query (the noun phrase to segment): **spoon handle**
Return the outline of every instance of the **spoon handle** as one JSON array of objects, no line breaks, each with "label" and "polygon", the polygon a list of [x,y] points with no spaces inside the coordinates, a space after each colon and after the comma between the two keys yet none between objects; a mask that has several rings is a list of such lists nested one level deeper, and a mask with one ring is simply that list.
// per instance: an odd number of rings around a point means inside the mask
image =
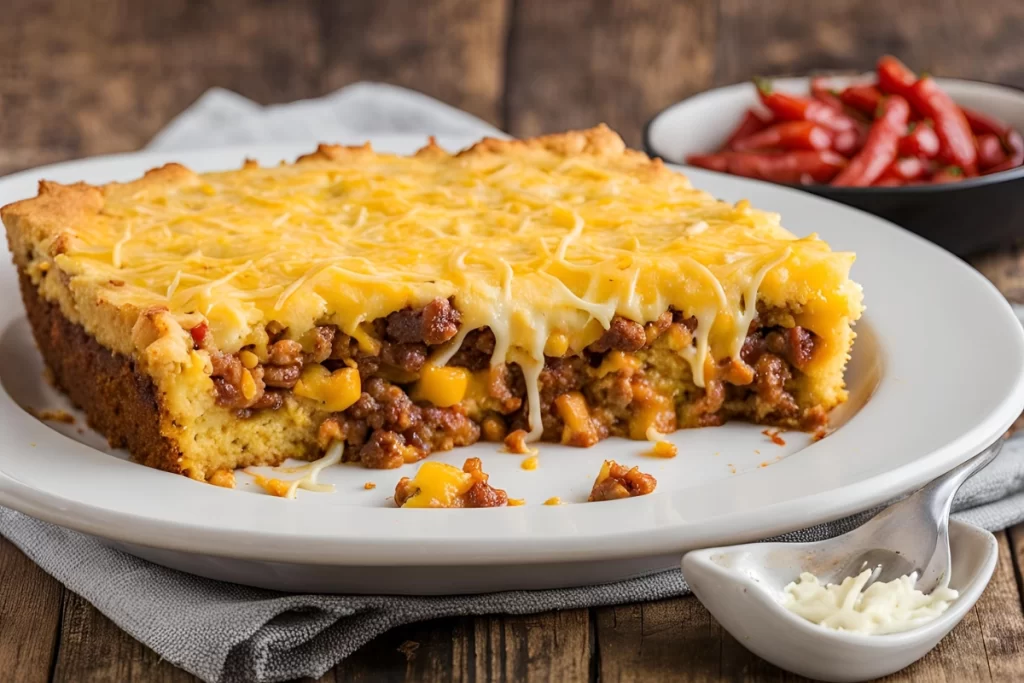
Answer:
[{"label": "spoon handle", "polygon": [[952,501],[957,491],[968,478],[989,464],[998,455],[1001,450],[1003,438],[999,440],[983,451],[927,485],[912,496],[931,513],[932,518],[937,520],[947,518],[951,507]]}]

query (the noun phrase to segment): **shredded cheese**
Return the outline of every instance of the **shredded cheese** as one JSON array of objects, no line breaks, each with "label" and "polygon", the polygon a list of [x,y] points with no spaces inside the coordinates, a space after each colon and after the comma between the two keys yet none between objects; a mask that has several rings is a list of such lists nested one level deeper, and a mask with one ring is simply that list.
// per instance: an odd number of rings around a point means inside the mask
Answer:
[{"label": "shredded cheese", "polygon": [[[760,298],[781,306],[796,298],[806,301],[808,321],[842,319],[859,308],[859,288],[847,278],[853,254],[835,253],[814,235],[798,240],[781,226],[777,215],[723,202],[693,188],[685,177],[624,149],[613,133],[599,128],[607,146],[567,157],[555,149],[535,144],[500,153],[484,149],[452,157],[435,148],[410,158],[374,153],[367,148],[341,150],[293,164],[198,175],[180,168],[164,182],[105,186],[103,209],[75,226],[70,246],[54,260],[67,275],[96,283],[106,302],[128,307],[166,306],[175,317],[198,313],[206,318],[217,348],[230,353],[256,340],[262,325],[276,320],[298,337],[316,324],[333,324],[358,339],[360,326],[408,306],[421,306],[436,298],[454,298],[463,320],[459,336],[434,354],[432,365],[445,365],[469,331],[488,326],[497,338],[491,363],[519,362],[527,382],[531,441],[542,433],[537,384],[549,336],[564,334],[569,353],[579,352],[598,338],[616,314],[642,322],[654,320],[671,307],[697,317],[696,347],[683,353],[698,386],[703,386],[706,360],[737,353]],[[105,284],[113,278],[126,284],[117,288]]]},{"label": "shredded cheese", "polygon": [[257,484],[273,495],[291,499],[295,498],[298,488],[315,492],[332,492],[336,489],[333,484],[322,484],[317,481],[320,473],[327,467],[340,463],[344,452],[344,442],[335,441],[327,450],[324,456],[306,465],[286,468],[274,468],[279,471],[287,473],[299,473],[303,475],[296,479],[283,480],[275,478],[266,477],[248,468],[244,471],[254,477]]}]

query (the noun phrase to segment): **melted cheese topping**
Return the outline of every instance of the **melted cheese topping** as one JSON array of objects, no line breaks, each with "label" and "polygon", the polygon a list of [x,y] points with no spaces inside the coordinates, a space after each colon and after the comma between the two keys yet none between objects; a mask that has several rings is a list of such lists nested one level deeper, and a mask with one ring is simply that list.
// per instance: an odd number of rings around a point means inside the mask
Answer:
[{"label": "melted cheese topping", "polygon": [[119,306],[166,306],[175,317],[197,312],[207,319],[217,348],[230,352],[257,341],[263,324],[278,320],[295,339],[314,325],[331,323],[362,341],[366,323],[408,306],[420,307],[437,297],[452,297],[463,318],[460,334],[432,358],[434,367],[444,365],[468,331],[487,326],[496,334],[492,363],[518,362],[526,376],[532,439],[541,432],[537,385],[546,347],[577,353],[598,338],[616,314],[641,322],[652,321],[671,307],[698,318],[695,346],[682,351],[702,387],[707,357],[737,356],[759,298],[781,306],[799,297],[809,321],[855,318],[859,312],[859,288],[847,279],[854,255],[834,252],[814,235],[799,240],[780,226],[778,215],[724,202],[693,188],[684,176],[621,148],[621,140],[605,129],[594,129],[614,141],[567,156],[550,146],[531,144],[498,153],[485,148],[451,157],[434,146],[411,158],[377,154],[367,148],[341,149],[290,165],[197,175],[180,168],[172,181],[106,186],[102,209],[74,229],[56,263],[70,276],[90,281],[106,301]]},{"label": "melted cheese topping", "polygon": [[783,606],[807,620],[828,628],[870,634],[882,634],[902,632],[918,627],[943,613],[958,596],[958,592],[942,585],[929,595],[915,589],[916,575],[904,576],[887,583],[876,582],[864,589],[874,570],[867,569],[855,577],[848,577],[839,585],[832,584],[822,585],[814,575],[804,572],[797,581],[786,585]]}]

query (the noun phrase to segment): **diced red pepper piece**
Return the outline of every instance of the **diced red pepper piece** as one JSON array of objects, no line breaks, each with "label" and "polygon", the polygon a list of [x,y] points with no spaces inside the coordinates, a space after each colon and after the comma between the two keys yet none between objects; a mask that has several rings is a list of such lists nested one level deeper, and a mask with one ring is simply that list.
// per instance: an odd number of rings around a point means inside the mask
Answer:
[{"label": "diced red pepper piece", "polygon": [[873,85],[854,85],[846,88],[840,94],[840,98],[842,103],[856,110],[866,114],[873,119],[878,109],[882,96],[881,91]]},{"label": "diced red pepper piece", "polygon": [[821,102],[811,99],[772,90],[770,84],[762,80],[755,80],[762,103],[779,119],[793,121],[812,121],[834,131],[841,131],[856,127],[854,121],[848,116]]},{"label": "diced red pepper piece", "polygon": [[898,153],[903,156],[911,156],[929,159],[935,158],[939,152],[940,142],[936,133],[930,126],[923,122],[918,122],[916,125],[912,124],[912,130],[900,140]]},{"label": "diced red pepper piece", "polygon": [[826,183],[847,164],[847,159],[829,150],[801,150],[782,153],[726,152],[707,155],[690,155],[686,160],[688,164],[722,172],[781,183],[796,184]]},{"label": "diced red pepper piece", "polygon": [[844,170],[833,179],[832,184],[838,186],[869,186],[883,174],[896,158],[899,140],[906,129],[910,108],[906,100],[898,96],[890,96],[883,102],[881,115],[873,125],[863,148]]},{"label": "diced red pepper piece", "polygon": [[738,140],[731,146],[734,151],[748,151],[760,149],[780,148],[787,149],[829,149],[832,145],[832,135],[828,130],[817,124],[810,121],[785,121],[770,126],[752,135]]},{"label": "diced red pepper piece", "polygon": [[1003,171],[1018,167],[1024,164],[1024,139],[1018,131],[1010,129],[1004,141],[1007,149],[1008,158],[1001,163],[986,170],[985,173],[989,174]]},{"label": "diced red pepper piece", "polygon": [[722,150],[731,149],[734,143],[739,140],[750,136],[764,129],[771,123],[771,119],[761,114],[753,109],[748,109],[740,123],[722,146]]},{"label": "diced red pepper piece", "polygon": [[205,348],[209,333],[209,325],[204,321],[192,328],[191,327],[190,333],[193,339],[195,346],[199,348]]}]

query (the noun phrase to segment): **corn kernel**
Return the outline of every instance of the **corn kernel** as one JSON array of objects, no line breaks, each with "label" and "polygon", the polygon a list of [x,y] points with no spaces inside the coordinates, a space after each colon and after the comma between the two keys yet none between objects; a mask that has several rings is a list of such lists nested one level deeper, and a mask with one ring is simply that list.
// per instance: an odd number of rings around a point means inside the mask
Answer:
[{"label": "corn kernel", "polygon": [[320,365],[311,365],[304,370],[292,393],[297,395],[319,401],[328,412],[341,412],[356,402],[361,394],[361,386],[358,370],[351,368],[344,368],[331,372]]},{"label": "corn kernel", "polygon": [[545,355],[553,357],[562,357],[567,353],[569,346],[569,341],[567,336],[562,333],[554,333],[548,337],[544,350]]},{"label": "corn kernel", "polygon": [[248,350],[244,350],[239,353],[239,358],[243,366],[244,367],[251,370],[259,364],[259,359],[256,354]]},{"label": "corn kernel", "polygon": [[539,458],[537,455],[533,455],[523,460],[521,464],[521,468],[528,471],[537,470],[539,463]]},{"label": "corn kernel", "polygon": [[418,400],[426,400],[439,407],[449,407],[457,404],[465,398],[469,385],[470,373],[467,369],[459,367],[438,367],[426,364],[421,372],[420,379],[413,390],[414,397]]},{"label": "corn kernel", "polygon": [[248,369],[243,369],[241,381],[241,388],[243,397],[247,400],[251,400],[256,394],[257,389],[254,378]]}]

